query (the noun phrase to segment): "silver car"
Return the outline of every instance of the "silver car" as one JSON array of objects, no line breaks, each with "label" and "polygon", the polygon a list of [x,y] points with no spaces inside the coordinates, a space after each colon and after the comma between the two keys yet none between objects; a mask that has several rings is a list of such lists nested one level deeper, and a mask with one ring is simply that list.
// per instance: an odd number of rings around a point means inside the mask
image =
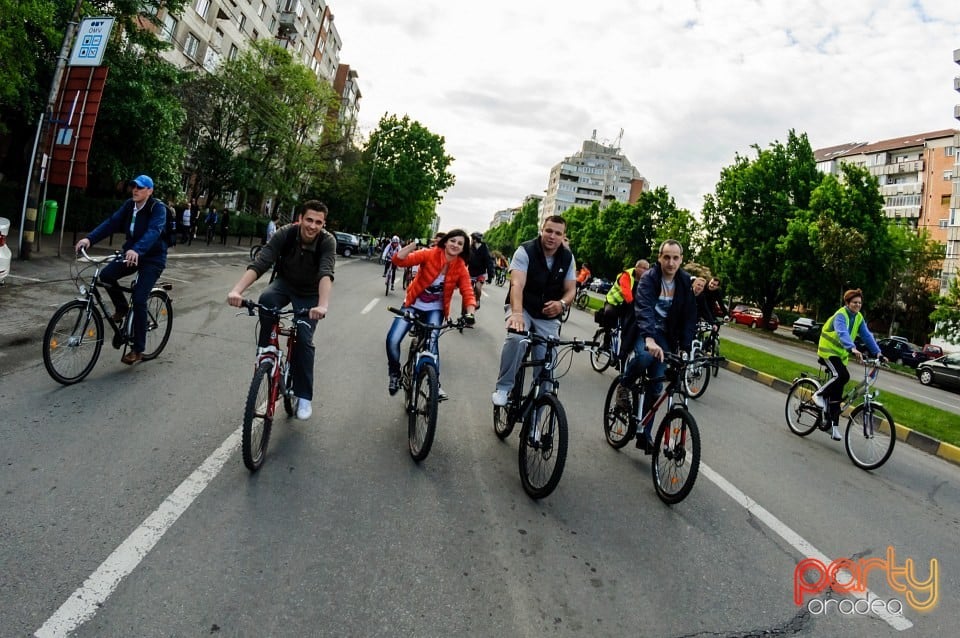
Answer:
[{"label": "silver car", "polygon": [[9,219],[0,217],[0,284],[4,283],[6,278],[10,271],[12,257],[12,253],[7,243],[7,238],[10,229],[11,223]]}]

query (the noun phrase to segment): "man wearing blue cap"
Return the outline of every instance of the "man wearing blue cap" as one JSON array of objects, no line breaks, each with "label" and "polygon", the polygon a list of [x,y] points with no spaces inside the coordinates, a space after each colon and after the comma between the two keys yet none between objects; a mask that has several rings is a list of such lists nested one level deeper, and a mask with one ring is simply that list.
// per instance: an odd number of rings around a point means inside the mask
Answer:
[{"label": "man wearing blue cap", "polygon": [[133,289],[133,347],[120,360],[128,366],[140,362],[145,348],[147,316],[147,298],[165,267],[167,252],[165,237],[167,210],[162,202],[153,198],[154,182],[148,175],[140,175],[130,182],[132,193],[130,198],[115,212],[85,237],[76,243],[76,253],[115,233],[124,232],[126,238],[122,246],[124,253],[122,262],[111,262],[101,271],[100,280],[105,286],[116,309],[112,318],[115,323],[121,323],[129,309],[123,293],[117,286],[118,279],[140,272]]}]

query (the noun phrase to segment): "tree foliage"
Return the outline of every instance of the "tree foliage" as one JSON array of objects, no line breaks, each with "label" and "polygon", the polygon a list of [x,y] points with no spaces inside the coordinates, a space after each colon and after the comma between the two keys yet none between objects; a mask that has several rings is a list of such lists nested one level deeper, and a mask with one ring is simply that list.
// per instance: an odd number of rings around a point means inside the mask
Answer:
[{"label": "tree foliage", "polygon": [[760,305],[765,320],[769,320],[775,306],[790,295],[786,262],[787,247],[784,242],[790,222],[801,212],[808,209],[812,192],[821,182],[821,174],[817,171],[812,149],[805,134],[798,135],[791,129],[786,144],[776,141],[766,150],[753,145],[758,157],[752,160],[737,154],[733,165],[724,168],[714,194],[705,197],[703,216],[712,268],[728,280],[730,290]]},{"label": "tree foliage", "polygon": [[930,314],[930,319],[935,325],[934,335],[942,338],[952,344],[960,344],[960,276],[956,276],[951,282],[947,295],[938,298],[936,310]]}]

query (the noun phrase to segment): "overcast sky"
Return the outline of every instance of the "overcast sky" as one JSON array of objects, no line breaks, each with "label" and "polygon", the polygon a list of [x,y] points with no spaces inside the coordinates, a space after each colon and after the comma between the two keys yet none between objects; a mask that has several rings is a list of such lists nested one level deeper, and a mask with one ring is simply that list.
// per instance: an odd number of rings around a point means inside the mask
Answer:
[{"label": "overcast sky", "polygon": [[699,213],[704,195],[713,191],[720,172],[739,153],[752,155],[751,145],[785,141],[790,128],[807,133],[814,149],[854,141],[873,141],[959,126],[952,113],[960,98],[952,83],[960,71],[952,52],[960,47],[960,0],[702,0],[633,1],[493,0],[466,3],[459,0],[329,0],[342,43],[341,60],[357,72],[361,93],[360,130],[366,135],[385,113],[409,116],[445,139],[456,181],[440,204],[441,229],[485,230],[495,211],[519,205],[527,194],[544,194],[551,166],[579,150],[585,138],[613,144],[622,129],[621,150],[654,187],[665,186],[680,206]]}]

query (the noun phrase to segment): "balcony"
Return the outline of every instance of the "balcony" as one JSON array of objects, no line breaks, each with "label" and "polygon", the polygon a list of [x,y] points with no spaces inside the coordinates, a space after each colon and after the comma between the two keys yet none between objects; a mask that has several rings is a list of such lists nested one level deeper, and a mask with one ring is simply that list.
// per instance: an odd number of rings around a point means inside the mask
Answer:
[{"label": "balcony", "polygon": [[277,15],[278,23],[278,37],[289,37],[297,34],[297,28],[296,23],[297,17],[294,12],[290,11],[291,12],[282,12]]},{"label": "balcony", "polygon": [[884,207],[883,211],[886,217],[891,218],[914,219],[919,218],[920,214],[920,205],[914,206],[904,206]]},{"label": "balcony", "polygon": [[[924,169],[924,164],[923,160],[917,160],[913,161],[909,161],[869,167],[870,174],[875,176],[908,173],[921,173]],[[960,104],[956,108],[956,112],[960,114]]]},{"label": "balcony", "polygon": [[918,182],[912,182],[914,183],[892,184],[881,186],[881,195],[885,197],[889,196],[918,194],[922,193],[922,184]]}]

